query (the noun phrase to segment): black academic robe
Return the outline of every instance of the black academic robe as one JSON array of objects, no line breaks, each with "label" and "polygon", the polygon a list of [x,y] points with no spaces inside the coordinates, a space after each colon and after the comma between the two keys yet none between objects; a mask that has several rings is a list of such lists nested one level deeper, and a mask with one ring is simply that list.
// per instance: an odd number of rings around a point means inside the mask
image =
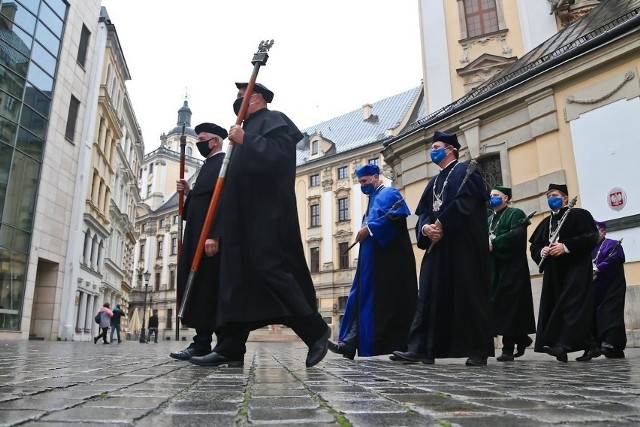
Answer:
[{"label": "black academic robe", "polygon": [[[225,155],[221,152],[207,159],[201,168],[192,189],[186,197],[183,212],[183,219],[185,223],[182,242],[181,257],[178,264],[177,282],[178,300],[182,301],[186,284],[191,270],[192,264],[221,166]],[[209,258],[204,252],[193,281],[191,294],[186,306],[182,319],[182,324],[191,328],[213,330],[216,325],[215,307],[217,307],[220,260],[219,254]],[[208,238],[220,238],[221,232],[219,219],[217,214],[209,231]]]},{"label": "black academic robe", "polygon": [[[563,345],[568,352],[594,348],[594,320],[591,251],[597,241],[598,233],[593,217],[586,209],[572,208],[562,226],[558,241],[567,247],[569,253],[556,257],[546,257],[542,266],[544,270],[535,346],[535,352],[543,352],[543,346]],[[567,207],[563,207],[558,213],[544,218],[529,239],[532,259],[539,265],[542,258],[541,249],[549,244],[550,227],[555,230]]]},{"label": "black academic robe", "polygon": [[295,125],[284,113],[262,109],[247,117],[242,126],[245,132],[243,144],[233,146],[226,182],[221,201],[224,233],[221,248],[221,268],[220,299],[218,318],[222,324],[235,323],[245,323],[257,327],[272,323],[280,323],[278,319],[289,316],[307,316],[318,312],[314,286],[307,266],[301,239],[294,186],[296,170],[295,160],[296,144],[303,136]]},{"label": "black academic robe", "polygon": [[594,281],[597,341],[599,346],[605,343],[611,345],[617,350],[624,350],[627,342],[624,314],[626,290],[626,280],[624,272],[625,253],[619,241],[605,238],[602,242],[593,249],[591,255],[593,262],[598,271]]},{"label": "black academic robe", "polygon": [[509,337],[516,337],[535,332],[535,321],[529,268],[527,258],[527,240],[526,229],[529,222],[522,223],[526,216],[522,210],[511,207],[506,207],[500,211],[489,216],[488,221],[492,246],[491,258],[492,274],[492,298],[493,334]]},{"label": "black academic robe", "polygon": [[[420,217],[416,226],[417,244],[420,249],[427,250],[432,241],[421,233],[423,224],[433,224],[438,218],[443,226],[444,236],[422,260],[419,282],[419,301],[410,332],[409,350],[434,358],[459,357],[475,357],[482,358],[493,357],[495,352],[490,322],[490,263],[487,237],[486,204],[488,193],[479,171],[474,171],[461,189],[461,185],[469,164],[454,162],[444,168],[437,177],[430,180],[421,198],[415,213]],[[440,194],[441,190],[443,203],[438,212],[433,209],[433,192]]]}]

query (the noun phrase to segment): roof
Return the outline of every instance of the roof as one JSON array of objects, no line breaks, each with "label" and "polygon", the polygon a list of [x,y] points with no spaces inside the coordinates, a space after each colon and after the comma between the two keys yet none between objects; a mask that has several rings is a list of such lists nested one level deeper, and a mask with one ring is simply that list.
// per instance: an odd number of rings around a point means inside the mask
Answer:
[{"label": "roof", "polygon": [[600,4],[579,20],[563,29],[510,65],[485,83],[454,102],[413,123],[397,136],[388,138],[384,142],[385,147],[411,133],[439,122],[459,112],[548,70],[587,51],[598,47],[622,35],[636,31],[640,25],[640,0],[602,0]]},{"label": "roof", "polygon": [[[363,116],[362,108],[350,112],[334,118],[303,129],[304,133],[310,136],[321,133],[322,137],[333,142],[336,150],[331,155],[340,154],[355,148],[382,141],[388,137],[387,130],[398,126],[409,113],[415,117],[410,117],[409,123],[424,116],[426,112],[424,102],[419,102],[417,111],[411,112],[410,108],[415,104],[416,98],[423,96],[422,85],[371,104],[371,119],[365,120]],[[303,140],[298,143],[296,165],[299,166],[307,163],[310,149],[308,141]],[[326,158],[326,154],[317,160]]]}]

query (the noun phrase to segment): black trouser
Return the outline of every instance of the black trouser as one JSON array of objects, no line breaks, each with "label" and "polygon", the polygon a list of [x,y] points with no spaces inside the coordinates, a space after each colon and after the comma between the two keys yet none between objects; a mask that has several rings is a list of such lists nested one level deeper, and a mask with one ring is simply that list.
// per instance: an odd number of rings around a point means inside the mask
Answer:
[{"label": "black trouser", "polygon": [[314,343],[325,335],[328,327],[322,317],[319,313],[315,313],[307,316],[289,317],[283,318],[281,323],[291,328],[303,341],[307,346],[311,347]]},{"label": "black trouser", "polygon": [[516,343],[517,344],[529,342],[527,341],[528,335],[526,334],[522,334],[515,336],[503,336],[502,339],[503,346],[502,353],[513,354]]},{"label": "black trouser", "polygon": [[96,341],[101,338],[103,338],[103,340],[106,344],[107,340],[107,333],[108,327],[103,327],[105,328],[101,328],[101,332],[102,331],[96,338]]}]

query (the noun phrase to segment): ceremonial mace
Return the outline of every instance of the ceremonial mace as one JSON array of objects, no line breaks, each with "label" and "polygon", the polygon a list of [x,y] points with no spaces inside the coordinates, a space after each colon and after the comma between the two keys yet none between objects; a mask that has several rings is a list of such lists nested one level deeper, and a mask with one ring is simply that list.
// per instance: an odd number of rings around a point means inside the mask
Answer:
[{"label": "ceremonial mace", "polygon": [[[188,278],[178,314],[178,319],[183,317],[185,308],[191,292],[193,283],[204,249],[205,244],[217,206],[219,201],[226,176],[226,172],[233,152],[234,143],[230,142],[217,179],[213,194],[200,237],[197,248],[195,252],[190,273]],[[259,42],[258,50],[254,55],[251,62],[253,65],[253,71],[249,80],[236,121],[235,125],[241,125],[244,120],[248,109],[250,98],[253,93],[258,73],[261,66],[265,65],[268,59],[268,52],[274,42],[273,40]]]},{"label": "ceremonial mace", "polygon": [[[184,189],[179,192],[178,210],[179,214],[178,229],[177,252],[178,265],[180,265],[182,254],[183,225],[184,207]],[[179,174],[179,179],[184,181],[185,169],[185,157],[186,137],[185,133],[186,127],[186,122],[183,122],[182,127],[182,131],[180,139],[180,151]],[[176,321],[175,340],[179,341],[180,316],[177,316]],[[178,274],[175,275],[176,285],[176,309],[180,309],[180,300],[177,288]]]}]

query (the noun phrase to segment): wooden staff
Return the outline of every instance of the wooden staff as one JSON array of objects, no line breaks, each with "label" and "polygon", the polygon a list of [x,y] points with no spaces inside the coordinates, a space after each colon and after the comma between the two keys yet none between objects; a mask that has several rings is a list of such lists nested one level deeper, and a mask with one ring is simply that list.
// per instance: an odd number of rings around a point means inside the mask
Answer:
[{"label": "wooden staff", "polygon": [[[211,224],[219,201],[226,176],[226,172],[233,152],[234,143],[230,142],[217,179],[213,194],[193,260],[191,270],[187,281],[178,316],[179,318],[183,317],[187,301],[188,302],[196,272],[197,272]],[[251,62],[254,67],[245,92],[243,97],[243,101],[237,116],[236,125],[241,125],[245,118],[248,109],[250,98],[253,93],[258,73],[261,66],[265,65],[268,59],[268,51],[274,43],[274,40],[260,42],[258,50],[254,55]]]},{"label": "wooden staff", "polygon": [[[179,196],[178,207],[179,216],[178,229],[177,253],[178,263],[179,266],[182,257],[182,247],[184,211],[184,190],[181,190],[178,195]],[[180,152],[179,175],[179,180],[184,180],[185,170],[185,157],[186,137],[185,133],[186,127],[186,122],[183,122],[180,140]],[[175,341],[179,341],[179,337],[180,317],[176,317]],[[180,300],[178,292],[176,291],[176,309],[178,310],[180,306]],[[176,290],[177,286],[178,276],[176,273]]]}]

